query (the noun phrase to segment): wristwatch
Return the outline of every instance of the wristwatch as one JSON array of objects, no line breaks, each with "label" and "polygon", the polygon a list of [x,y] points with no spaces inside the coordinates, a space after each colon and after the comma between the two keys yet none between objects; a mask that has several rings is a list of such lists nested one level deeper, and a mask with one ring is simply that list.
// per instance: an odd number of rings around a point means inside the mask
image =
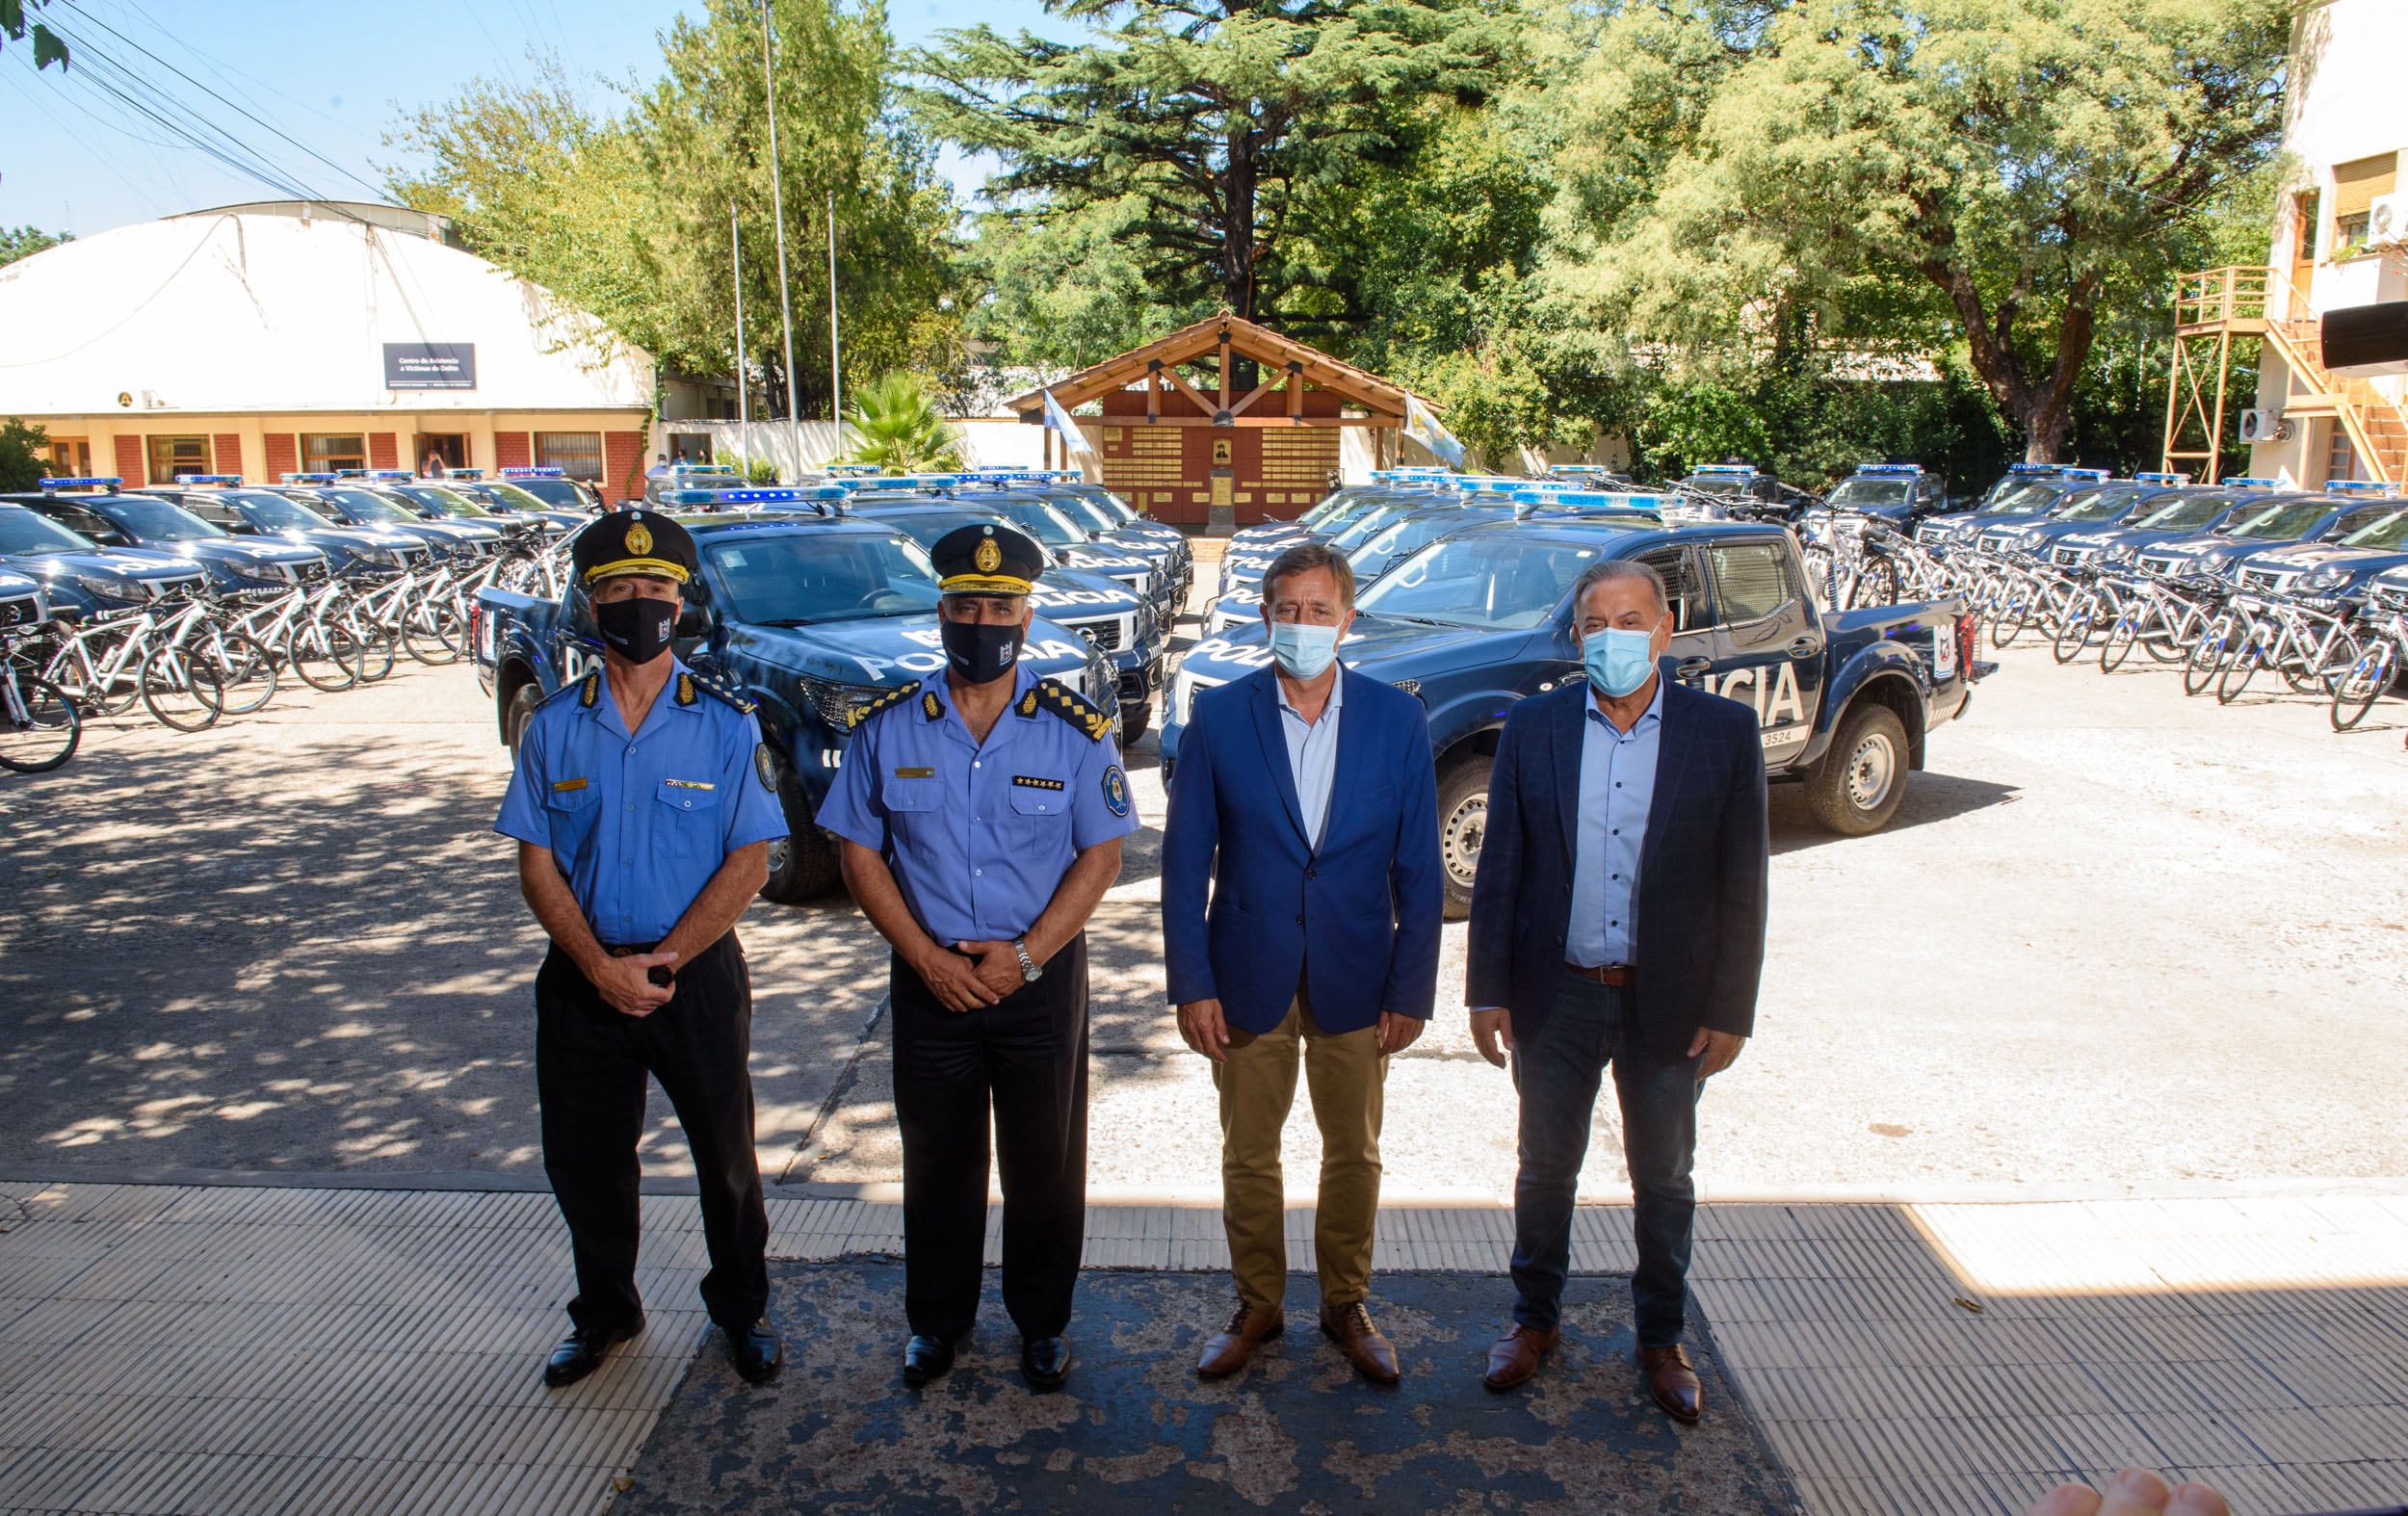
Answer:
[{"label": "wristwatch", "polygon": [[1024,984],[1036,982],[1041,977],[1042,970],[1033,959],[1027,948],[1025,937],[1013,939],[1011,945],[1019,960]]}]

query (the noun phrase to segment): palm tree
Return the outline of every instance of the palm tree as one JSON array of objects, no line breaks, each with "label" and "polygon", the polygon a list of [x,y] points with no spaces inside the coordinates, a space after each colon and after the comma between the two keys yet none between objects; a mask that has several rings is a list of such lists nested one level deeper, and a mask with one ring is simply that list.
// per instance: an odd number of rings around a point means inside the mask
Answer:
[{"label": "palm tree", "polygon": [[849,447],[841,461],[873,464],[889,476],[962,468],[961,438],[911,375],[897,370],[855,391],[855,406],[845,422],[845,437]]}]

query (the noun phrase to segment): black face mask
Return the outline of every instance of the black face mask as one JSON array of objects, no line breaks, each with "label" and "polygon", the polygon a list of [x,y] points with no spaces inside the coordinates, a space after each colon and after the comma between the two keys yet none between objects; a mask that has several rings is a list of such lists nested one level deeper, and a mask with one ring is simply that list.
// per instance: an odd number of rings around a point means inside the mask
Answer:
[{"label": "black face mask", "polygon": [[946,619],[940,621],[940,637],[952,669],[967,684],[985,684],[1013,671],[1024,638],[1021,624],[966,623]]},{"label": "black face mask", "polygon": [[670,649],[679,607],[675,601],[638,597],[595,605],[594,612],[596,625],[607,646],[634,665],[648,665]]}]

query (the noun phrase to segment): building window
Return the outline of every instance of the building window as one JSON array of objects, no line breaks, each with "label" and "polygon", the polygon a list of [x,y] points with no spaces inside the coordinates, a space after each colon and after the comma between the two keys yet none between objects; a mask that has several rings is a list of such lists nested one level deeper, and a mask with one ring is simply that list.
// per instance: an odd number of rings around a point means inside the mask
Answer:
[{"label": "building window", "polygon": [[2333,211],[2335,216],[2334,253],[2338,256],[2361,248],[2368,236],[2371,201],[2394,193],[2396,183],[2397,153],[2386,153],[2334,166],[2335,191]]},{"label": "building window", "polygon": [[51,469],[55,474],[72,477],[92,477],[92,471],[89,439],[80,437],[52,437],[49,444]]},{"label": "building window", "polygon": [[309,472],[326,472],[346,469],[364,469],[367,465],[365,439],[362,434],[302,434],[301,439],[302,470]]},{"label": "building window", "polygon": [[155,484],[172,484],[179,474],[206,474],[211,472],[209,439],[206,435],[179,436],[151,435],[146,438],[148,450],[148,483]]},{"label": "building window", "polygon": [[533,437],[536,466],[561,468],[567,478],[597,483],[603,478],[602,439],[598,432],[536,432]]}]

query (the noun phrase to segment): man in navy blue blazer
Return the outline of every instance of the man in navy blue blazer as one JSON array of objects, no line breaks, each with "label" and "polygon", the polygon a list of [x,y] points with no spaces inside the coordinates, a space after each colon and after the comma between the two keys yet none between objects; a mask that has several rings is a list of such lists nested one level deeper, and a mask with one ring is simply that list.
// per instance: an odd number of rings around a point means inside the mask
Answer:
[{"label": "man in navy blue blazer", "polygon": [[1213,1060],[1223,1136],[1224,1222],[1240,1301],[1227,1328],[1208,1341],[1197,1368],[1207,1377],[1235,1373],[1284,1326],[1286,1266],[1280,1138],[1302,1062],[1323,1148],[1315,1236],[1322,1328],[1365,1377],[1391,1384],[1400,1375],[1393,1347],[1367,1310],[1381,1167],[1378,1146],[1387,1059],[1418,1037],[1432,1010],[1443,904],[1434,771],[1419,698],[1345,667],[1334,654],[1353,616],[1354,577],[1345,558],[1315,542],[1282,552],[1262,581],[1271,666],[1195,697],[1179,753],[1165,829],[1162,893],[1169,997],[1188,1046]]},{"label": "man in navy blue blazer", "polygon": [[1729,1066],[1751,1032],[1764,951],[1768,857],[1764,764],[1751,708],[1665,679],[1660,666],[1674,629],[1662,581],[1652,566],[1608,560],[1580,576],[1573,599],[1586,677],[1515,706],[1495,757],[1469,928],[1468,998],[1476,1045],[1493,1064],[1510,1064],[1519,1102],[1514,1328],[1492,1348],[1484,1383],[1502,1392],[1527,1381],[1557,1344],[1576,1191],[1604,1070],[1612,1070],[1635,1204],[1635,1322],[1640,1357],[1656,1403],[1685,1424],[1703,1414],[1699,1382],[1683,1347],[1694,1203],[1691,1176],[1698,1098],[1705,1080]]}]

